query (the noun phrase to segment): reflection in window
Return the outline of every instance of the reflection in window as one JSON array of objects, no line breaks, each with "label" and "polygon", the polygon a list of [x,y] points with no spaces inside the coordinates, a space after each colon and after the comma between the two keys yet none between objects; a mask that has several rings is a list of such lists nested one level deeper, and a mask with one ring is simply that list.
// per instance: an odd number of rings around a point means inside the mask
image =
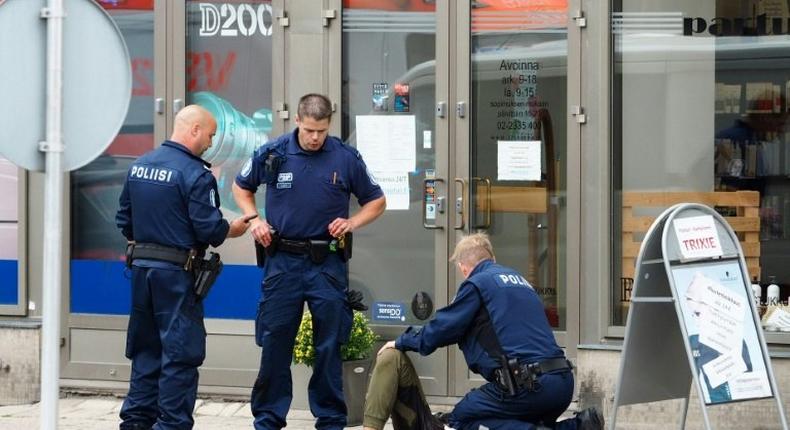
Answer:
[{"label": "reflection in window", "polygon": [[[349,279],[351,288],[362,291],[366,299],[377,306],[405,306],[422,290],[432,297],[434,292],[435,246],[434,238],[423,226],[423,208],[434,204],[433,182],[425,182],[436,170],[435,112],[436,5],[421,1],[404,2],[399,0],[370,1],[366,0],[346,0],[343,11],[342,118],[334,119],[342,121],[342,138],[347,144],[359,148],[367,165],[387,195],[387,211],[381,218],[363,230],[364,239],[355,242],[354,256],[349,265]],[[388,141],[406,143],[415,153],[396,165],[385,151],[367,151],[403,130],[410,130],[401,138]],[[420,324],[413,312],[404,309],[405,317],[386,319],[371,312],[375,324]],[[428,213],[425,220],[429,225],[435,222]],[[379,132],[386,126],[396,133]]]},{"label": "reflection in window", "polygon": [[652,220],[661,210],[677,202],[699,202],[713,207],[727,219],[738,234],[752,279],[762,285],[763,301],[768,283],[780,285],[780,301],[785,301],[790,290],[790,268],[782,261],[790,249],[790,156],[786,98],[790,84],[790,47],[788,2],[763,2],[727,0],[674,3],[652,0],[622,0],[613,12],[614,71],[613,80],[613,230],[618,235],[613,242],[612,324],[624,326],[639,244]]},{"label": "reflection in window", "polygon": [[154,19],[153,4],[127,6],[122,3],[117,4],[104,2],[104,6],[122,33],[130,55],[133,78],[132,96],[127,116],[119,133],[105,152],[95,160],[71,174],[71,259],[123,260],[126,241],[115,225],[114,218],[126,173],[133,160],[154,147],[153,126],[153,84],[154,80],[153,29]]},{"label": "reflection in window", "polygon": [[471,218],[474,227],[490,234],[498,262],[521,271],[543,300],[549,322],[555,329],[564,330],[566,325],[565,307],[566,299],[565,262],[566,130],[564,120],[567,110],[567,1],[555,1],[530,4],[501,2],[483,7],[478,4],[471,5],[471,95],[471,193],[475,209]]},{"label": "reflection in window", "polygon": [[[199,104],[209,110],[217,120],[217,131],[211,147],[202,157],[212,164],[212,169],[218,183],[222,209],[239,212],[231,193],[231,188],[235,178],[245,162],[257,148],[270,139],[272,127],[272,40],[273,10],[270,0],[250,0],[243,3],[232,3],[225,1],[191,1],[187,2],[187,17],[186,90],[188,102]],[[264,199],[261,195],[256,200],[262,210]]]}]

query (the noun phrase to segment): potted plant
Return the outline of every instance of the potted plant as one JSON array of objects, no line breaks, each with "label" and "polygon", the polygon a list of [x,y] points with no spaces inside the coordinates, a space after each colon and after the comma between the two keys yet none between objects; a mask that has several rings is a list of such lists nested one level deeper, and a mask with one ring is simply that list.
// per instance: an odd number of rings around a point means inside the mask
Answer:
[{"label": "potted plant", "polygon": [[[370,371],[373,345],[379,339],[369,326],[369,322],[363,313],[358,311],[353,311],[353,318],[350,336],[348,342],[341,347],[341,358],[343,362],[343,389],[348,412],[347,418],[349,427],[362,424],[365,395],[367,387],[367,378]],[[312,317],[308,310],[303,315],[295,341],[293,360],[294,364],[302,364],[312,367],[315,361],[315,352],[313,340]]]}]

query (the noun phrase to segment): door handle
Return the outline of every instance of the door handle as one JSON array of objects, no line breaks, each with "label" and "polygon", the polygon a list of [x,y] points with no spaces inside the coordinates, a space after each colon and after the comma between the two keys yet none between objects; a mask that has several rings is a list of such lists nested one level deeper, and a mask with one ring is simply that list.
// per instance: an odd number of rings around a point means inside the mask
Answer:
[{"label": "door handle", "polygon": [[460,197],[456,198],[455,211],[458,216],[460,220],[460,224],[456,224],[453,229],[459,230],[463,230],[465,226],[464,213],[464,202],[465,192],[466,180],[461,178],[455,178],[453,182],[460,184],[461,188]]},{"label": "door handle", "polygon": [[491,215],[492,197],[491,182],[489,178],[472,177],[471,182],[472,184],[476,184],[478,182],[484,182],[486,191],[485,202],[485,220],[483,224],[475,224],[474,228],[488,229],[491,225]]},{"label": "door handle", "polygon": [[184,103],[183,99],[178,98],[180,99],[174,99],[173,102],[173,113],[176,114],[184,107]]},{"label": "door handle", "polygon": [[444,179],[437,178],[429,179],[427,178],[423,180],[422,207],[422,220],[424,228],[429,229],[442,229],[442,226],[428,223],[428,209],[429,205],[428,200],[428,194],[429,182],[433,182],[433,187],[431,206],[431,212],[432,210],[431,218],[436,219],[436,212],[443,213],[444,211],[444,197],[438,197],[436,194],[436,183],[443,183]]}]

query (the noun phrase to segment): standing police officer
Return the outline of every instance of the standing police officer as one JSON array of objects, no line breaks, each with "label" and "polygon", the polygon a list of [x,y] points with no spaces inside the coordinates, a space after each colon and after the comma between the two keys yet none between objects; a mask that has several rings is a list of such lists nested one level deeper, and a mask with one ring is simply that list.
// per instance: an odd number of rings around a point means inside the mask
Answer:
[{"label": "standing police officer", "polygon": [[137,159],[129,170],[120,199],[115,222],[130,243],[131,255],[127,251],[127,265],[131,264],[132,278],[132,307],[128,327],[126,356],[132,360],[130,388],[120,413],[120,429],[140,430],[191,429],[193,425],[192,413],[196,397],[198,369],[205,357],[205,330],[203,322],[203,305],[194,290],[195,278],[190,264],[199,264],[208,245],[219,246],[226,238],[241,236],[248,227],[249,217],[239,218],[229,223],[222,217],[216,182],[206,162],[199,158],[211,145],[217,124],[208,111],[197,105],[189,105],[176,114],[173,135],[159,147]]},{"label": "standing police officer", "polygon": [[[300,98],[295,130],[261,146],[242,169],[233,186],[234,199],[246,215],[257,215],[254,194],[259,185],[266,184],[265,219],[253,220],[251,232],[256,241],[266,247],[265,274],[256,322],[256,342],[262,349],[260,369],[252,391],[251,404],[256,429],[280,429],[286,425],[286,417],[292,398],[291,363],[295,337],[306,301],[312,314],[316,359],[308,389],[311,412],[317,417],[316,429],[342,429],[346,423],[346,409],[342,388],[342,370],[340,346],[347,341],[350,333],[352,313],[347,297],[348,280],[346,261],[350,254],[350,233],[376,219],[384,211],[386,204],[382,190],[369,175],[360,154],[337,138],[328,135],[332,111],[330,100],[323,95],[308,94]],[[349,218],[349,197],[353,192],[362,208]]]},{"label": "standing police officer", "polygon": [[495,263],[493,250],[486,234],[477,233],[460,240],[451,259],[456,262],[465,279],[452,303],[437,312],[434,318],[420,330],[410,327],[394,341],[387,342],[379,352],[366,398],[364,430],[381,430],[391,414],[395,430],[443,429],[442,422],[430,413],[415,370],[405,351],[415,351],[427,356],[440,347],[459,344],[470,370],[483,376],[488,382],[465,396],[450,413],[440,417],[453,428],[460,430],[474,430],[485,428],[496,430],[566,429],[603,430],[603,417],[596,409],[586,409],[573,418],[554,423],[566,409],[572,398],[574,382],[571,366],[556,342],[547,320],[541,300],[523,276],[514,270]]}]

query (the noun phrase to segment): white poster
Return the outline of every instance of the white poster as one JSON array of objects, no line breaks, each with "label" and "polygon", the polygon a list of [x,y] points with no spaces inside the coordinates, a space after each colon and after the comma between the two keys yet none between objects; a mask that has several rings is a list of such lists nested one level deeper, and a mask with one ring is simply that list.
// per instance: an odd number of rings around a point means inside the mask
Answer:
[{"label": "white poster", "polygon": [[357,149],[362,155],[369,170],[375,172],[411,172],[415,170],[416,164],[416,126],[415,115],[358,115],[356,119],[356,141]]},{"label": "white poster", "polygon": [[743,326],[747,303],[742,297],[724,287],[715,281],[697,271],[688,291],[699,291],[694,299],[700,302],[698,325],[700,337],[700,342],[713,348],[722,354],[734,354],[740,352],[743,340]]},{"label": "white poster", "polygon": [[374,177],[384,193],[386,198],[386,210],[409,210],[409,182],[408,173],[382,172],[373,172]]},{"label": "white poster", "polygon": [[713,257],[722,255],[718,234],[713,217],[709,215],[675,219],[673,223],[681,253],[685,259]]},{"label": "white poster", "polygon": [[754,323],[751,305],[751,287],[744,281],[739,261],[712,262],[678,265],[671,269],[677,301],[686,330],[688,347],[697,373],[701,391],[706,404],[717,404],[740,400],[770,397],[772,393],[767,375],[766,358],[763,353],[758,334],[759,326]]},{"label": "white poster", "polygon": [[498,141],[497,156],[498,174],[497,179],[500,181],[541,181],[541,141]]}]

